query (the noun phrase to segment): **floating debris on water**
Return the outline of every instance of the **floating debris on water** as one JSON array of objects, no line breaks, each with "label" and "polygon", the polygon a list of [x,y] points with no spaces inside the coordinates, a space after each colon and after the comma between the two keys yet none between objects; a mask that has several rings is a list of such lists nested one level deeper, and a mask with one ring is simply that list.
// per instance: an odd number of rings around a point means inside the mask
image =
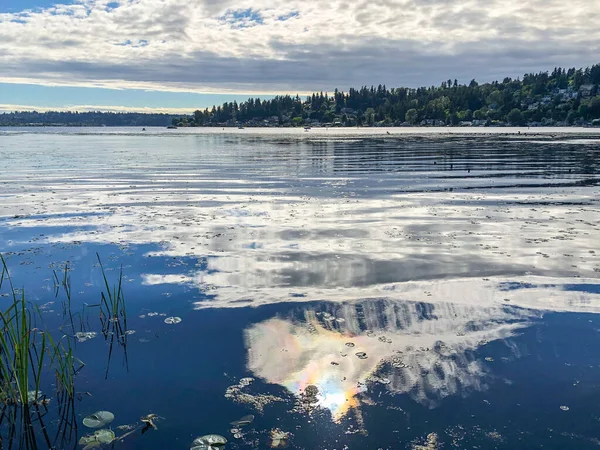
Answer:
[{"label": "floating debris on water", "polygon": [[250,385],[254,380],[254,378],[248,377],[244,378],[241,378],[239,382],[239,385],[244,387]]},{"label": "floating debris on water", "polygon": [[34,403],[38,401],[43,397],[43,393],[40,391],[32,390],[27,392],[27,399],[28,403]]},{"label": "floating debris on water", "polygon": [[249,405],[255,408],[257,411],[262,413],[265,406],[274,402],[282,402],[285,400],[274,395],[260,394],[255,395],[243,391],[255,380],[252,378],[242,378],[237,385],[233,385],[228,387],[225,392],[225,397],[239,403]]},{"label": "floating debris on water", "polygon": [[367,381],[375,383],[379,383],[382,384],[387,385],[391,383],[391,380],[387,378],[383,377],[379,377],[374,375],[367,379]]},{"label": "floating debris on water", "polygon": [[76,331],[75,336],[78,342],[84,342],[97,336],[97,332],[77,332]]},{"label": "floating debris on water", "polygon": [[89,428],[99,428],[106,425],[110,424],[114,419],[114,414],[108,411],[98,411],[86,417],[83,420],[83,425]]},{"label": "floating debris on water", "polygon": [[155,423],[155,422],[159,417],[158,415],[154,414],[149,414],[145,416],[142,416],[140,420],[144,423],[145,423],[148,428],[151,427],[155,430],[159,429],[158,428]]},{"label": "floating debris on water", "polygon": [[163,321],[167,324],[179,324],[182,320],[181,318],[177,317],[168,317]]},{"label": "floating debris on water", "polygon": [[310,407],[315,404],[319,401],[317,397],[319,393],[318,387],[314,385],[308,385],[300,395],[300,402],[302,406],[311,408]]},{"label": "floating debris on water", "polygon": [[283,448],[287,446],[287,441],[292,433],[282,431],[278,428],[271,429],[270,436],[271,440],[270,444],[271,448]]},{"label": "floating debris on water", "polygon": [[[243,417],[235,421],[229,423],[233,426],[236,427],[240,427],[252,423],[255,417],[255,416],[250,414],[250,415],[243,416]],[[232,433],[238,432],[240,430],[236,431],[233,431],[232,429]]]},{"label": "floating debris on water", "polygon": [[192,443],[190,450],[208,450],[219,449],[223,447],[227,444],[227,439],[221,435],[213,434],[202,436],[195,439]]},{"label": "floating debris on water", "polygon": [[417,443],[413,443],[411,447],[412,450],[436,450],[442,447],[441,446],[438,435],[435,433],[431,433],[427,435],[425,443],[421,444]]}]

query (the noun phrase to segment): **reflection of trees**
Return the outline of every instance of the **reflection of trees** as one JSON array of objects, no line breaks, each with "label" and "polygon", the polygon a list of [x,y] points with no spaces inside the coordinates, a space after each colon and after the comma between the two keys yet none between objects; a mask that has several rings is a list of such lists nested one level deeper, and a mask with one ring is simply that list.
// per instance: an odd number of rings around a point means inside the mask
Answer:
[{"label": "reflection of trees", "polygon": [[[299,308],[285,318],[276,317],[254,325],[246,331],[249,369],[269,382],[280,384],[296,394],[310,384],[316,385],[322,393],[321,405],[331,408],[334,418],[343,416],[349,407],[358,406],[357,394],[365,389],[361,383],[381,382],[391,393],[408,394],[419,403],[433,407],[444,397],[485,388],[484,376],[486,371],[482,362],[475,359],[471,352],[489,341],[509,338],[519,329],[526,326],[532,314],[516,308],[484,308],[448,303],[432,304],[385,300],[338,304],[326,304],[319,309]],[[359,359],[356,352],[365,352],[368,359]]]}]

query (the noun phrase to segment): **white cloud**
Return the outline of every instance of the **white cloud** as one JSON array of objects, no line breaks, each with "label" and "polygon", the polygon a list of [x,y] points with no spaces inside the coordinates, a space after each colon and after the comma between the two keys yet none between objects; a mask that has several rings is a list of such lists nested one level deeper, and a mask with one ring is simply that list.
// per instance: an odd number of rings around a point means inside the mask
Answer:
[{"label": "white cloud", "polygon": [[70,111],[89,112],[101,111],[104,112],[119,112],[126,113],[130,112],[143,113],[187,114],[192,114],[195,108],[164,108],[142,107],[137,107],[97,105],[68,105],[61,107],[27,105],[5,104],[0,104],[0,113],[4,112],[23,111],[33,111],[44,112],[51,111],[66,112]]},{"label": "white cloud", "polygon": [[437,83],[443,79],[456,77],[466,82],[471,78],[489,79],[562,66],[583,66],[595,63],[594,56],[600,54],[600,0],[489,0],[388,0],[343,2],[339,1],[293,0],[286,2],[271,0],[236,0],[185,2],[177,0],[80,0],[76,5],[57,5],[49,9],[0,14],[0,62],[3,68],[0,81],[50,84],[93,85],[207,92],[295,92],[363,84],[414,85]]}]

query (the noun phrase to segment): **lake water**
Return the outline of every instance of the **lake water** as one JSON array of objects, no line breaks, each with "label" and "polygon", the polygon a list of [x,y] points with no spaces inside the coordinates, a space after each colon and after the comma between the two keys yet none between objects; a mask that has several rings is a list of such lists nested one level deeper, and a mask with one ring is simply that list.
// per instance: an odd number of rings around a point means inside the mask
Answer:
[{"label": "lake water", "polygon": [[[81,424],[82,418],[101,409],[115,413],[111,427],[119,437],[148,413],[158,414],[157,430],[137,431],[112,445],[117,449],[189,449],[195,437],[212,433],[228,438],[227,449],[265,449],[277,444],[294,449],[431,449],[597,448],[600,444],[600,143],[598,130],[310,130],[180,130],[98,129],[0,129],[0,251],[6,259],[15,287],[23,288],[28,299],[40,305],[46,328],[72,336],[74,328],[98,333],[94,338],[72,344],[85,366],[76,377],[76,431],[55,448],[78,448],[77,439],[90,431]],[[121,266],[127,315],[126,345],[110,345],[111,335],[103,336],[97,307],[104,284],[96,253],[101,257],[110,285],[117,283]],[[61,295],[55,297],[54,269],[60,274],[68,261],[73,310],[86,312],[66,327]],[[229,423],[249,414],[256,416],[250,425],[233,426]],[[182,318],[179,324],[164,323],[168,317]],[[10,303],[6,295],[0,298],[3,310]],[[52,379],[42,388],[52,393]],[[48,417],[57,412],[50,403]]]}]

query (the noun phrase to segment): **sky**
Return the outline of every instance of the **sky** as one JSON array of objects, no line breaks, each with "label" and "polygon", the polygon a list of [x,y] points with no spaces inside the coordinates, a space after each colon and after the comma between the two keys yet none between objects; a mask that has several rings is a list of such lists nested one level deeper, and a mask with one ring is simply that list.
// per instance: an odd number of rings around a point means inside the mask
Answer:
[{"label": "sky", "polygon": [[50,0],[0,0],[0,110],[57,109],[185,112],[251,96],[265,98],[278,94],[297,94],[382,84],[388,87],[438,85],[446,79],[489,81],[560,67],[586,67],[600,62],[600,0],[286,0],[68,0],[60,4]]}]

